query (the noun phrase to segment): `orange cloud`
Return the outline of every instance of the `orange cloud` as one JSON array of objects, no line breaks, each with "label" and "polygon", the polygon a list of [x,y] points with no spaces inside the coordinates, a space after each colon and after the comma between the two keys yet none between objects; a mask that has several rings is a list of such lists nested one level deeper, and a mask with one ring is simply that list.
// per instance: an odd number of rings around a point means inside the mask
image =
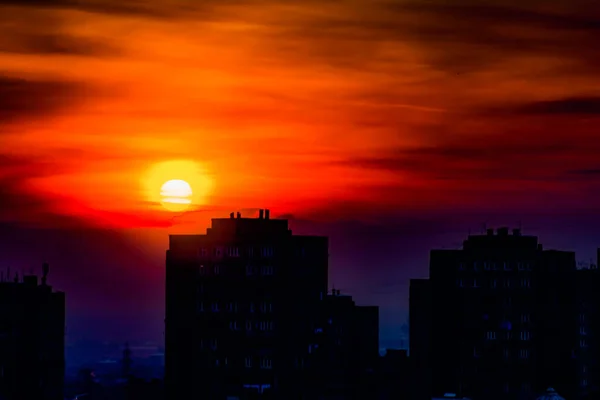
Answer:
[{"label": "orange cloud", "polygon": [[600,119],[598,100],[600,51],[595,43],[599,30],[597,5],[584,1],[535,2],[525,6],[510,0],[456,1],[451,6],[442,1],[358,0],[313,2],[241,1],[155,1],[133,2],[65,0],[15,2],[0,0],[0,134],[4,189],[10,196],[11,209],[28,214],[33,200],[41,215],[67,214],[91,221],[110,220],[135,225],[145,221],[170,221],[172,217],[149,202],[143,182],[145,173],[159,163],[188,159],[203,165],[215,185],[204,207],[253,207],[271,203],[283,212],[300,213],[342,201],[405,208],[498,201],[498,189],[510,194],[510,204],[533,203],[531,189],[563,195],[570,188],[595,188],[594,174],[573,172],[597,170],[595,145],[589,144]]}]

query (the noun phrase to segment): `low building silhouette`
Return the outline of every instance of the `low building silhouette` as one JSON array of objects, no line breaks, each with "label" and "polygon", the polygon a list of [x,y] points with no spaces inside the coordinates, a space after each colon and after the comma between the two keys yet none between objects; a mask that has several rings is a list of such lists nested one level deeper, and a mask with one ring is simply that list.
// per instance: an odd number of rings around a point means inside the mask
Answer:
[{"label": "low building silhouette", "polygon": [[342,295],[339,291],[334,289],[330,295],[323,299],[321,310],[321,323],[315,327],[315,339],[309,348],[310,353],[315,355],[315,368],[313,369],[315,389],[313,393],[315,399],[349,399],[371,397],[378,391],[378,385],[376,372],[379,359],[379,307],[365,306],[357,306],[350,295]]},{"label": "low building silhouette", "polygon": [[63,292],[55,292],[47,283],[48,265],[44,263],[41,284],[38,284],[38,277],[34,275],[24,275],[21,280],[17,275],[13,279],[8,271],[0,280],[0,397],[9,400],[63,400],[63,392],[65,363],[64,356],[65,314],[65,296]]}]

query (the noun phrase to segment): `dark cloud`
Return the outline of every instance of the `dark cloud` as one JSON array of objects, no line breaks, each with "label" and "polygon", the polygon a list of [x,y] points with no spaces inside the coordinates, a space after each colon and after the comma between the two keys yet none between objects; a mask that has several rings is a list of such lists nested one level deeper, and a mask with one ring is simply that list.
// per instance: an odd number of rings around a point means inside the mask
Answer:
[{"label": "dark cloud", "polygon": [[600,116],[600,97],[573,97],[562,99],[537,102],[521,105],[505,111],[509,113],[528,115],[542,115],[546,116],[557,115],[593,115]]},{"label": "dark cloud", "polygon": [[105,55],[115,55],[119,54],[118,48],[102,41],[83,38],[70,35],[55,33],[27,33],[23,32],[5,36],[6,37],[0,39],[0,52],[14,53],[33,54],[70,55],[90,55],[94,56]]},{"label": "dark cloud", "polygon": [[25,119],[34,120],[49,116],[61,111],[77,106],[86,96],[91,94],[87,85],[78,82],[58,80],[34,80],[0,75],[0,125]]}]

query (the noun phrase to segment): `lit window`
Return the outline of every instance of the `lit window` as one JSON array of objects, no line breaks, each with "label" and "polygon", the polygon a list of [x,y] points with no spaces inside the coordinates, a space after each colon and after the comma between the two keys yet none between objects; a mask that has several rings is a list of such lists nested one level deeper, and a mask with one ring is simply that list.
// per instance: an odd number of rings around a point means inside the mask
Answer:
[{"label": "lit window", "polygon": [[522,331],[520,334],[520,338],[522,341],[526,341],[530,340],[530,332],[526,331]]},{"label": "lit window", "polygon": [[266,358],[266,357],[262,359],[261,364],[261,368],[266,369],[271,369],[272,367],[272,361],[270,358]]},{"label": "lit window", "polygon": [[237,247],[230,247],[228,250],[228,255],[231,257],[239,257],[239,248]]},{"label": "lit window", "polygon": [[262,250],[262,256],[265,257],[272,257],[273,255],[273,249],[270,247],[263,247]]}]

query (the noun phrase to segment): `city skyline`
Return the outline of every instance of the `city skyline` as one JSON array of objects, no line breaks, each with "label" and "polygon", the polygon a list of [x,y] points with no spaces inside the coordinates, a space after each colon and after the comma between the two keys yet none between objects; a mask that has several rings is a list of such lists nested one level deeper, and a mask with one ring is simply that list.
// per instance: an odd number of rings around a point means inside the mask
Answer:
[{"label": "city skyline", "polygon": [[[68,337],[94,337],[115,340],[162,340],[164,254],[168,233],[205,231],[212,216],[226,216],[233,210],[254,216],[259,207],[270,207],[274,217],[288,217],[294,232],[331,237],[331,283],[363,304],[381,305],[382,345],[399,347],[396,337],[408,316],[408,279],[427,276],[429,248],[457,247],[468,234],[483,231],[483,225],[517,227],[540,237],[550,248],[576,251],[580,262],[594,258],[600,232],[597,130],[600,114],[597,32],[600,10],[594,1],[517,2],[510,0],[459,0],[453,7],[440,0],[322,2],[258,0],[253,7],[242,1],[209,1],[201,8],[183,0],[134,2],[53,0],[49,2],[0,0],[0,250],[4,256],[0,267],[26,272],[46,261],[52,264],[54,285],[69,294]],[[188,178],[195,193],[201,194],[193,213],[172,213],[155,201],[163,180]]]}]

